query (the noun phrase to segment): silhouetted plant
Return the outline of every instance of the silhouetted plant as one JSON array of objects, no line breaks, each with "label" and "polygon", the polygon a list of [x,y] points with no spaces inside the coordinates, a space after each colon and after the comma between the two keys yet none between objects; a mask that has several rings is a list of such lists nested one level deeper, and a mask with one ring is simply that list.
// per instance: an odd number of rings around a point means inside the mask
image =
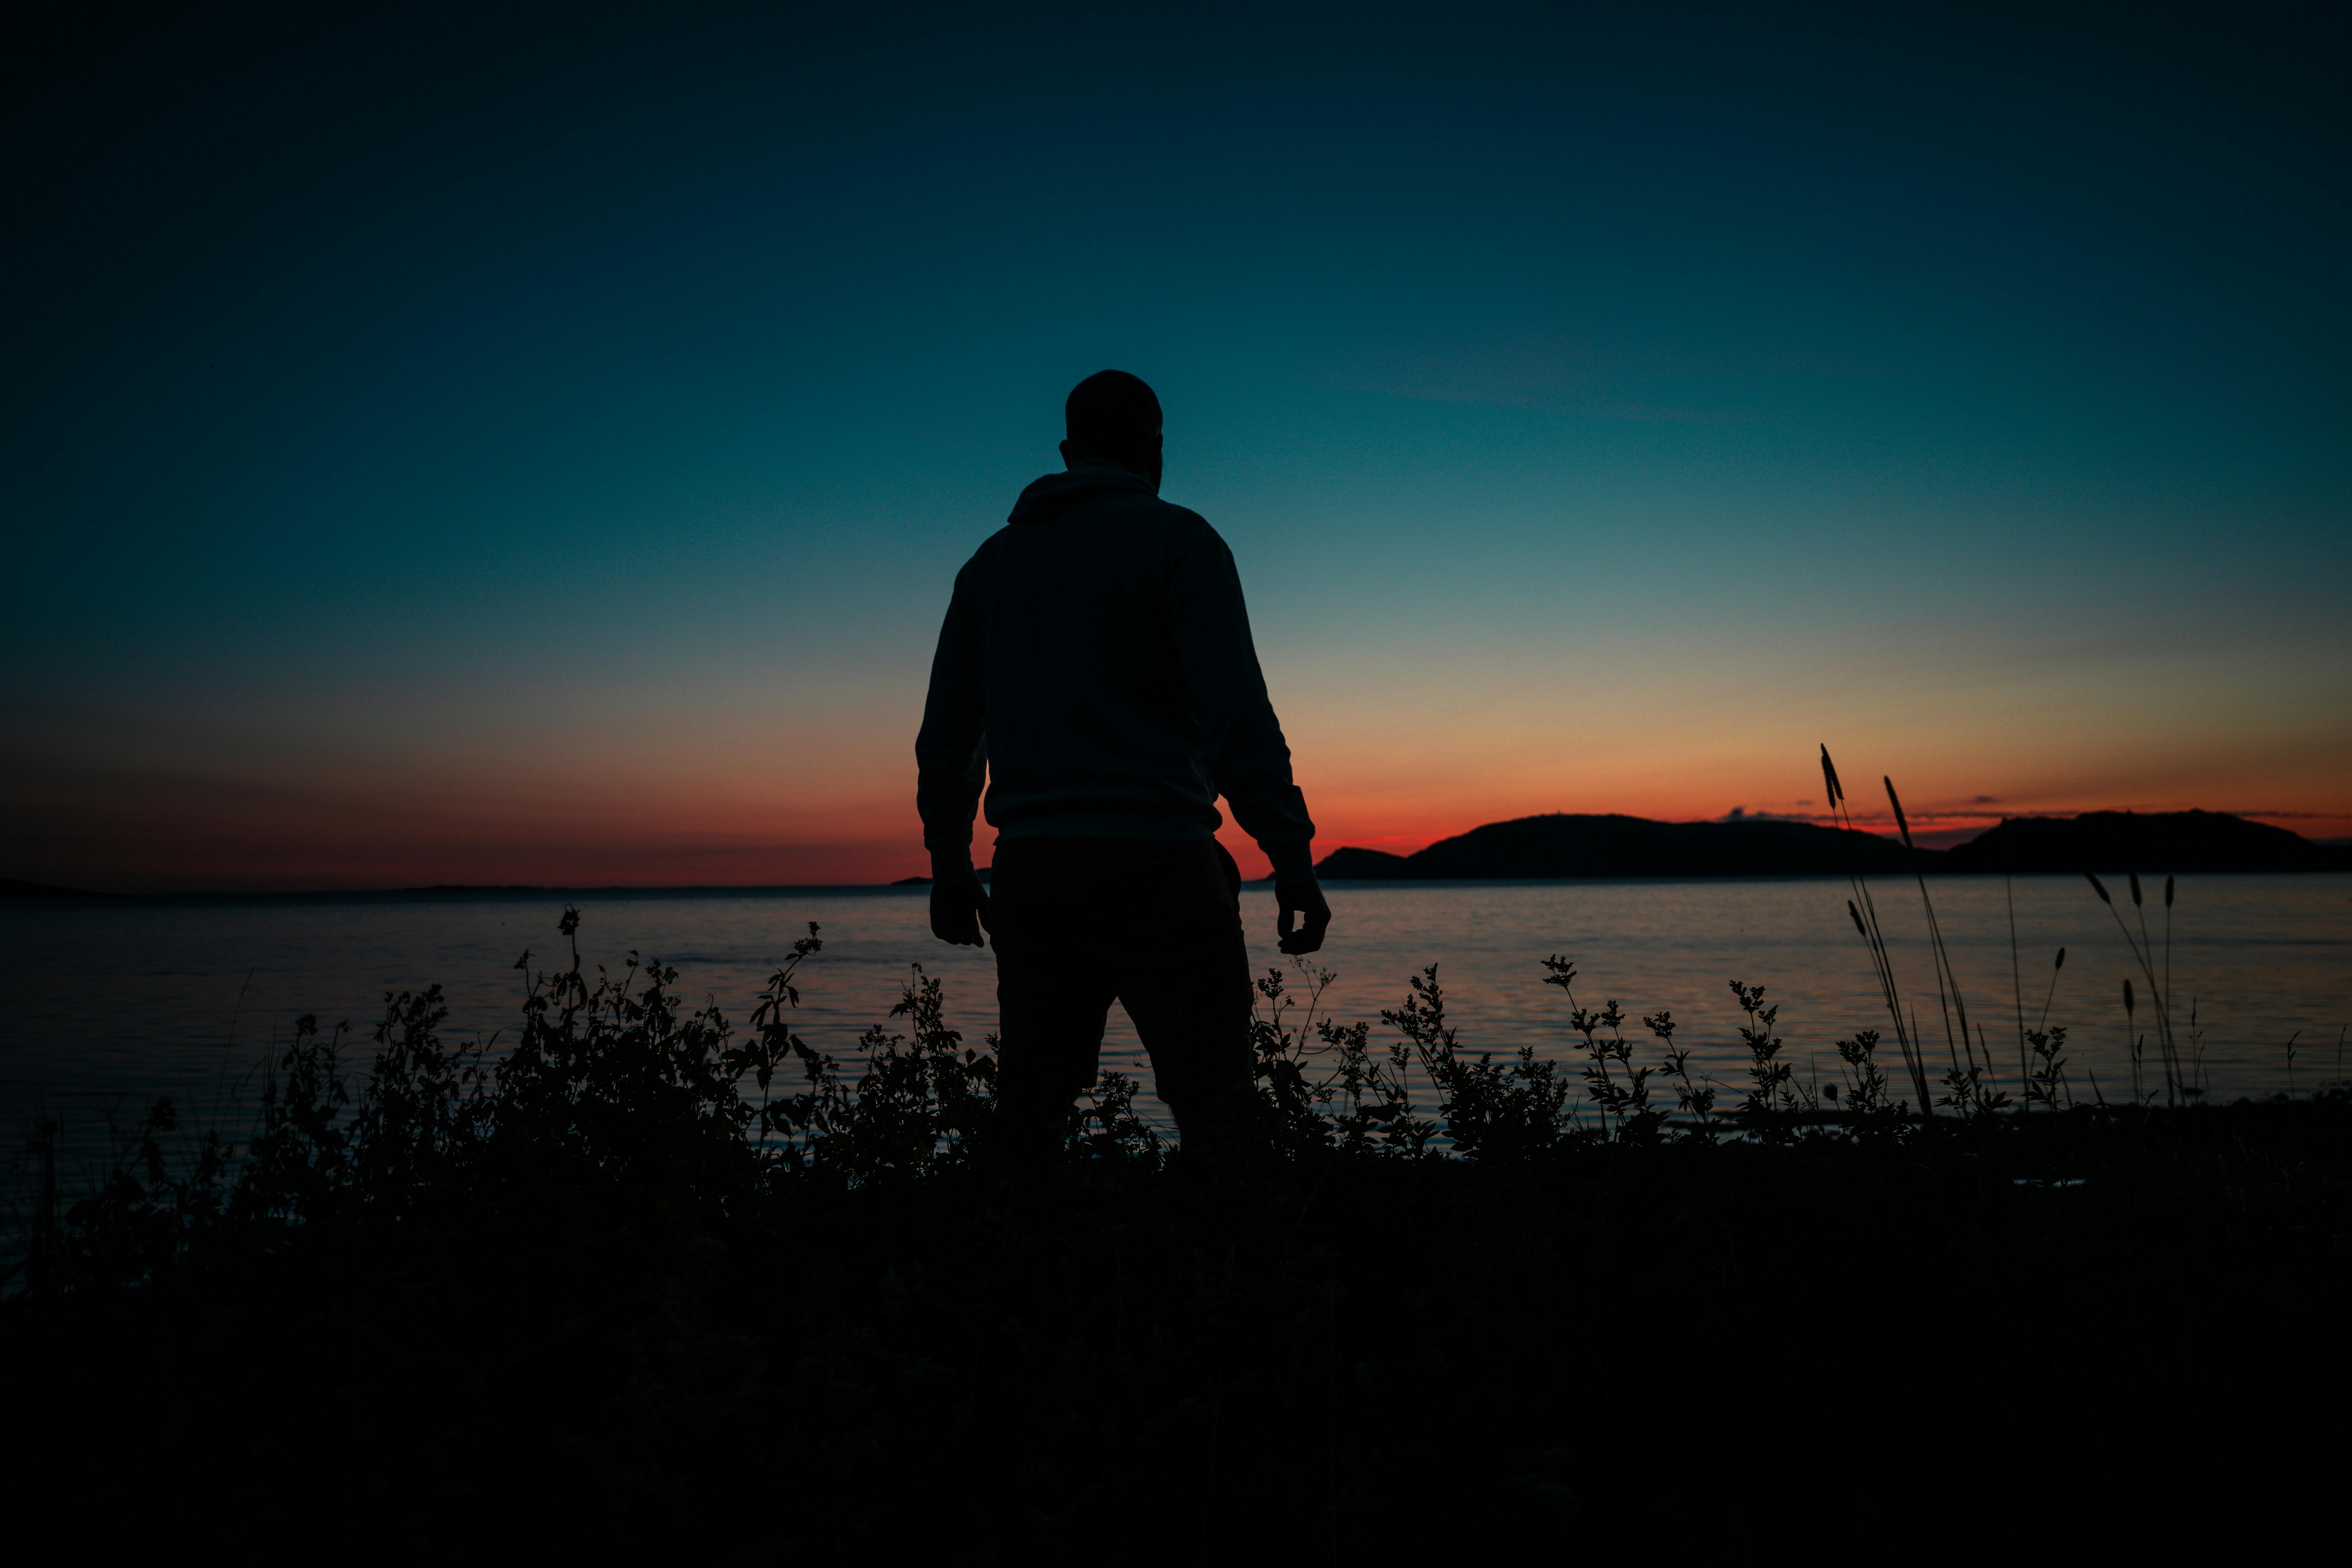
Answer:
[{"label": "silhouetted plant", "polygon": [[[527,1156],[581,1179],[661,1190],[740,1175],[758,1163],[749,1134],[755,1112],[739,1093],[746,1064],[728,1045],[732,1031],[715,1004],[687,1013],[674,992],[677,971],[632,952],[618,977],[602,970],[593,986],[583,976],[575,943],[571,970],[536,978],[525,1003],[525,1023],[517,1045],[495,1071],[492,1142],[508,1164]],[[568,909],[561,929],[568,938],[577,931],[577,910]]]},{"label": "silhouetted plant", "polygon": [[[771,1133],[784,1129],[788,1157],[797,1163],[800,1153],[792,1131],[823,1107],[828,1109],[839,1096],[838,1069],[832,1069],[790,1028],[789,1015],[799,1007],[800,994],[794,980],[805,959],[822,950],[818,923],[811,921],[808,936],[795,940],[789,957],[768,979],[751,1013],[752,1039],[729,1052],[725,1064],[738,1073],[750,1072],[761,1094],[757,1118],[763,1150]],[[801,1119],[780,1117],[772,1097],[774,1076],[788,1058],[801,1060],[812,1084],[812,1091],[794,1101]]]},{"label": "silhouetted plant", "polygon": [[2137,1030],[2135,991],[2127,976],[2122,983],[2122,999],[2126,1019],[2126,1040],[2131,1066],[2133,1100],[2136,1104],[2153,1103],[2154,1093],[2144,1089],[2142,1070],[2145,1037]]},{"label": "silhouetted plant", "polygon": [[[1263,1120],[1272,1132],[1277,1151],[1293,1157],[1334,1148],[1349,1154],[1422,1155],[1439,1131],[1437,1124],[1414,1117],[1403,1074],[1408,1059],[1402,1043],[1391,1049],[1387,1068],[1370,1047],[1369,1023],[1340,1024],[1321,1011],[1321,997],[1336,975],[1302,957],[1292,960],[1307,984],[1304,1002],[1295,1002],[1278,968],[1255,982],[1251,1032],[1255,1078]],[[1295,1025],[1289,1016],[1294,1008],[1300,1010]],[[1328,1109],[1344,1100],[1345,1110]]]},{"label": "silhouetted plant", "polygon": [[[2163,1089],[2168,1105],[2181,1103],[2188,1082],[2179,1058],[2168,1001],[2168,984],[2159,984],[2157,955],[2147,930],[2141,885],[2137,872],[2128,873],[2128,889],[2141,928],[2136,937],[2104,883],[2095,874],[2086,871],[2084,877],[2104,906],[2107,907],[2147,985],[2150,1005],[2155,1017],[2158,1056],[2164,1079]],[[2129,1022],[2135,1073],[2135,1099],[2143,1098],[2137,1077],[2145,1041],[2136,1029],[2136,1017]],[[2169,915],[2175,894],[2171,879],[2168,879],[2165,900],[2167,913],[2167,957],[2163,960],[2168,982]],[[2127,978],[2125,986],[2127,1016],[2134,1013],[2132,988]],[[2155,1091],[2147,1091],[2144,1101],[2152,1104]]]},{"label": "silhouetted plant", "polygon": [[1337,1053],[1339,1063],[1322,1090],[1327,1104],[1344,1095],[1348,1110],[1330,1113],[1341,1153],[1424,1157],[1440,1129],[1435,1121],[1414,1116],[1404,1074],[1409,1059],[1402,1040],[1389,1047],[1386,1068],[1369,1044],[1370,1024],[1360,1021],[1343,1026],[1326,1017],[1317,1022],[1317,1034],[1326,1048]]},{"label": "silhouetted plant", "polygon": [[1692,1120],[1692,1131],[1698,1135],[1710,1136],[1719,1126],[1714,1108],[1717,1087],[1696,1081],[1689,1071],[1690,1048],[1675,1045],[1674,1037],[1678,1026],[1670,1011],[1663,1008],[1659,1013],[1643,1017],[1643,1023],[1662,1044],[1664,1058],[1663,1069],[1675,1084],[1678,1109]]},{"label": "silhouetted plant", "polygon": [[1844,1110],[1849,1118],[1862,1122],[1891,1113],[1901,1114],[1908,1106],[1888,1101],[1889,1081],[1875,1061],[1874,1052],[1881,1037],[1876,1030],[1864,1029],[1834,1044],[1848,1070]]},{"label": "silhouetted plant", "polygon": [[1992,1088],[1981,1064],[1973,1058],[1973,1052],[1970,1059],[1964,1067],[1956,1063],[1941,1079],[1946,1092],[1937,1100],[1937,1105],[1966,1116],[1978,1117],[1992,1115],[2005,1109],[2011,1102],[2008,1095]]},{"label": "silhouetted plant", "polygon": [[350,1094],[341,1079],[337,1052],[345,1026],[338,1025],[321,1040],[314,1014],[297,1018],[292,1037],[263,1086],[259,1131],[247,1145],[244,1165],[231,1201],[238,1216],[286,1222],[321,1216],[348,1189],[351,1167],[342,1113]]},{"label": "silhouetted plant", "polygon": [[[865,1067],[852,1080],[835,1058],[811,1047],[785,1026],[784,1017],[799,1002],[793,977],[801,960],[819,950],[814,923],[811,937],[796,944],[793,963],[772,977],[756,1013],[766,1041],[749,1063],[753,1074],[791,1056],[800,1061],[808,1088],[771,1100],[759,1118],[764,1133],[773,1132],[781,1166],[852,1186],[916,1176],[967,1165],[985,1150],[996,1100],[997,1038],[992,1033],[975,1048],[946,1022],[942,983],[916,965],[888,1016],[908,1019],[911,1034],[898,1034],[877,1023],[859,1037]],[[1091,1158],[1156,1163],[1161,1151],[1158,1133],[1132,1110],[1136,1086],[1121,1073],[1102,1072],[1083,1106],[1073,1106],[1063,1135],[1066,1148]]]},{"label": "silhouetted plant", "polygon": [[1133,1164],[1148,1169],[1157,1166],[1164,1151],[1158,1132],[1134,1110],[1133,1100],[1139,1086],[1124,1073],[1103,1069],[1076,1117],[1069,1142],[1070,1152],[1091,1160]]},{"label": "silhouetted plant", "polygon": [[1986,1109],[1990,1063],[1978,1061],[1978,1045],[1972,1040],[1966,1005],[1956,970],[1949,958],[1903,807],[1890,776],[1882,779],[1906,851],[1909,852],[1923,906],[1937,975],[1938,1002],[1946,1030],[1950,1068],[1945,1079],[1948,1095],[1935,1102],[1973,1112]]},{"label": "silhouetted plant", "polygon": [[[1907,1073],[1914,1085],[1921,1115],[1932,1115],[1932,1104],[1921,1047],[1901,1001],[1890,948],[1866,879],[1858,859],[1849,879],[1853,896],[1846,902],[1850,917],[1871,955],[1874,970]],[[1826,797],[1834,821],[1850,833],[1855,828],[1838,773],[1824,742],[1819,751]]]},{"label": "silhouetted plant", "polygon": [[478,1152],[495,1104],[480,1044],[453,1049],[444,1046],[437,1032],[448,1013],[438,984],[420,993],[385,996],[386,1013],[373,1033],[379,1048],[350,1124],[351,1181],[373,1205],[398,1206],[405,1196],[464,1174],[450,1169],[450,1162],[466,1162]]},{"label": "silhouetted plant", "polygon": [[[1616,1000],[1611,999],[1596,1013],[1576,1004],[1572,987],[1577,973],[1572,962],[1555,953],[1540,961],[1548,972],[1542,983],[1560,989],[1570,1005],[1570,1027],[1580,1036],[1588,1061],[1581,1074],[1601,1121],[1600,1133],[1612,1137],[1611,1120],[1614,1119],[1613,1135],[1618,1142],[1655,1142],[1666,1113],[1650,1107],[1647,1081],[1654,1068],[1632,1067],[1632,1047],[1621,1036],[1624,1016]],[[1624,1069],[1626,1081],[1619,1082],[1610,1070],[1612,1061]],[[1599,1037],[1601,1029],[1610,1031],[1607,1038]]]},{"label": "silhouetted plant", "polygon": [[994,1100],[995,1055],[962,1047],[962,1036],[945,1023],[942,984],[917,965],[889,1016],[908,1019],[912,1037],[888,1033],[880,1023],[866,1031],[858,1042],[866,1053],[866,1068],[817,1154],[856,1180],[869,1181],[888,1174],[906,1176],[969,1159],[977,1142],[984,1139]]},{"label": "silhouetted plant", "polygon": [[2065,1026],[2029,1029],[2025,1037],[2036,1062],[2027,1079],[2027,1107],[2041,1104],[2055,1110],[2058,1107],[2065,1059],[2063,1055],[2067,1033]]},{"label": "silhouetted plant", "polygon": [[[2208,1090],[2204,1066],[2205,1038],[2200,1023],[2197,999],[2192,995],[2186,1040],[2189,1055],[2186,1069],[2189,1081],[2183,1086],[2184,1098],[2193,1100],[2202,1098]],[[2171,879],[2168,878],[2168,906],[2170,900]],[[2168,910],[2168,942],[2169,921]]]},{"label": "silhouetted plant", "polygon": [[[1310,1031],[1323,993],[1334,977],[1331,972],[1301,962],[1299,967],[1307,987],[1303,1004],[1292,999],[1280,968],[1272,968],[1253,983],[1253,1004],[1249,1028],[1261,1121],[1279,1152],[1293,1158],[1327,1148],[1333,1135],[1331,1127],[1320,1111],[1321,1086],[1309,1079]],[[1294,1028],[1289,1016],[1295,1009],[1304,1009]]]},{"label": "silhouetted plant", "polygon": [[1409,994],[1398,1009],[1382,1011],[1382,1021],[1398,1029],[1436,1089],[1440,1115],[1454,1150],[1468,1159],[1518,1158],[1557,1145],[1563,1138],[1568,1085],[1555,1078],[1556,1064],[1538,1058],[1531,1046],[1522,1047],[1515,1058],[1497,1064],[1490,1052],[1471,1062],[1459,1048],[1458,1032],[1445,1022],[1444,994],[1434,963],[1409,980]]},{"label": "silhouetted plant", "polygon": [[109,1163],[98,1190],[68,1206],[58,1223],[39,1237],[29,1259],[36,1283],[54,1288],[68,1283],[128,1288],[147,1283],[221,1220],[232,1150],[210,1131],[198,1138],[184,1175],[174,1177],[163,1141],[180,1128],[175,1106],[169,1097],[155,1099],[136,1125],[126,1132],[108,1119]]},{"label": "silhouetted plant", "polygon": [[1793,1068],[1780,1057],[1785,1043],[1776,1035],[1778,1005],[1764,1005],[1765,986],[1748,986],[1736,979],[1728,983],[1745,1018],[1738,1032],[1750,1057],[1750,1086],[1738,1109],[1738,1114],[1769,1142],[1789,1137],[1789,1128],[1779,1117],[1816,1109],[1811,1091],[1794,1081]]}]

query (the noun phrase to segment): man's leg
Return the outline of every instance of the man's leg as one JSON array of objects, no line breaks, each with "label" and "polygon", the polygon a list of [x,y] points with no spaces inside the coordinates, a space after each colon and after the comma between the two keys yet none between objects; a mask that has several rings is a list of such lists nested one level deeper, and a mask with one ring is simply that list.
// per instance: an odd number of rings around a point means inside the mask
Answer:
[{"label": "man's leg", "polygon": [[991,1140],[1005,1157],[1017,1161],[1048,1158],[1060,1148],[1076,1097],[1094,1085],[1112,988],[1096,967],[1061,954],[998,952],[1000,1034],[995,1121]]},{"label": "man's leg", "polygon": [[996,1118],[990,1140],[1003,1156],[1017,1163],[1050,1157],[1061,1146],[1075,1098],[1096,1082],[1101,1042],[1113,990],[1109,977],[1075,933],[1084,930],[1086,889],[1077,875],[1085,858],[1062,841],[1000,841],[992,874],[991,934],[996,951],[1000,1016]]},{"label": "man's leg", "polygon": [[1179,964],[1124,973],[1119,994],[1150,1058],[1160,1098],[1169,1105],[1186,1150],[1213,1155],[1235,1151],[1259,1135],[1248,1030],[1250,1014],[1247,953],[1237,938],[1228,948],[1203,953]]},{"label": "man's leg", "polygon": [[1211,843],[1184,846],[1150,895],[1159,907],[1152,942],[1116,967],[1118,993],[1151,1058],[1160,1098],[1170,1106],[1187,1150],[1213,1156],[1236,1152],[1258,1138],[1249,1035],[1250,967],[1238,912],[1238,871],[1221,846]]}]

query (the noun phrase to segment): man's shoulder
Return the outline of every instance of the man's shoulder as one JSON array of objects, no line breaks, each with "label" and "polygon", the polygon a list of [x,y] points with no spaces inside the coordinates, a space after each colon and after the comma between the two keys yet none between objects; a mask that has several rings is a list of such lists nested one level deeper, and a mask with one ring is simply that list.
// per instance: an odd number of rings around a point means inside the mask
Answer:
[{"label": "man's shoulder", "polygon": [[1220,537],[1201,513],[1155,496],[1137,496],[1127,500],[1127,511],[1132,520],[1159,528],[1170,539],[1181,542],[1215,541]]},{"label": "man's shoulder", "polygon": [[1221,535],[1201,514],[1186,507],[1148,494],[1121,499],[1118,512],[1096,514],[1097,522],[1108,523],[1129,541],[1132,549],[1158,563],[1160,570],[1181,576],[1203,570],[1215,574],[1227,570],[1232,552]]},{"label": "man's shoulder", "polygon": [[[1133,537],[1151,537],[1181,544],[1223,542],[1216,531],[1200,513],[1151,494],[1140,492],[1114,492],[1091,497],[1054,521],[1083,530],[1096,528],[1116,517],[1118,529]],[[1009,542],[1031,537],[1038,526],[1033,522],[1009,522],[983,541],[975,552],[974,561],[1005,548]]]},{"label": "man's shoulder", "polygon": [[1170,515],[1171,526],[1181,527],[1214,536],[1215,531],[1201,514],[1181,505],[1155,499],[1155,503]]}]

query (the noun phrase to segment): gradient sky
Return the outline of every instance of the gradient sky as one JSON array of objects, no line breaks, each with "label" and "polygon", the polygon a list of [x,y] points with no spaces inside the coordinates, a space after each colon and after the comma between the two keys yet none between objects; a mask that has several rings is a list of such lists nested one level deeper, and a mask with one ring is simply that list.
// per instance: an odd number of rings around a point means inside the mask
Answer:
[{"label": "gradient sky", "polygon": [[2318,837],[2352,833],[2352,469],[2343,22],[2232,8],[2193,28],[2136,11],[1718,12],[1233,7],[848,8],[814,22],[743,8],[147,7],[19,47],[7,90],[6,616],[0,875],[110,888],[859,882],[920,870],[911,751],[931,646],[955,570],[1054,456],[1067,386],[1108,364],[1151,380],[1168,413],[1166,495],[1207,515],[1238,555],[1267,673],[1322,839],[1404,850],[1486,821],[1551,809],[1683,817],[1819,809],[1818,742],[1853,781],[1893,773],[1914,816],[1960,834],[2006,813],[2200,806],[2259,815]]}]

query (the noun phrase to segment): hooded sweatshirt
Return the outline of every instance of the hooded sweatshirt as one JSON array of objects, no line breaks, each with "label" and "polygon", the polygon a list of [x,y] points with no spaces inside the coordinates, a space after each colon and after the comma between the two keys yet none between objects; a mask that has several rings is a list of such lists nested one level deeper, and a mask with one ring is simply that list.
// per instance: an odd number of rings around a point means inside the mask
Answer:
[{"label": "hooded sweatshirt", "polygon": [[1024,489],[1006,526],[986,540],[959,574],[936,652],[918,749],[918,802],[928,849],[967,852],[985,780],[987,819],[1002,838],[1055,837],[1193,840],[1209,838],[1223,821],[1213,803],[1220,794],[1286,882],[1310,877],[1313,830],[1256,658],[1235,565],[1227,545],[1199,514],[1159,500],[1146,479],[1108,464],[1047,475]]}]

